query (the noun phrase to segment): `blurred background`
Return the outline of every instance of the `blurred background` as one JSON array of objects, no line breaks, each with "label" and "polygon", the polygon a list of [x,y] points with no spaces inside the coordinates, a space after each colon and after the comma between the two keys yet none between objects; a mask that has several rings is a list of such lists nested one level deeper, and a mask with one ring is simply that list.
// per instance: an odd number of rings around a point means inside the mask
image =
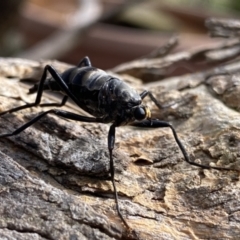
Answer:
[{"label": "blurred background", "polygon": [[218,39],[211,39],[207,34],[207,30],[205,26],[205,20],[210,17],[233,18],[239,18],[240,6],[240,1],[236,0],[170,0],[166,1],[156,0],[55,0],[9,0],[7,1],[0,1],[0,56],[20,57],[37,60],[46,59],[55,59],[76,65],[85,55],[89,56],[94,66],[104,69],[109,69],[121,63],[135,59],[150,53],[155,49],[167,43],[171,37],[178,35],[180,43],[175,51],[199,47],[207,43],[212,44]]}]

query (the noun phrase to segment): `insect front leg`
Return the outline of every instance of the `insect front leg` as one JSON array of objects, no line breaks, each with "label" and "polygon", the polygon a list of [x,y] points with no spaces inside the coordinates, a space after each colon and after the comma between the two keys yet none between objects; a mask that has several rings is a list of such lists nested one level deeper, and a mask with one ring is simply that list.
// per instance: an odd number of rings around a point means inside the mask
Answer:
[{"label": "insect front leg", "polygon": [[155,104],[160,110],[166,108],[168,108],[176,104],[177,103],[181,102],[183,100],[177,101],[176,101],[167,105],[161,105],[152,93],[153,92],[149,91],[145,90],[146,91],[143,91],[140,95],[143,100],[146,96],[150,96],[149,97]]},{"label": "insect front leg", "polygon": [[182,153],[184,157],[184,160],[190,164],[195,166],[207,169],[227,170],[239,171],[240,170],[227,168],[221,167],[217,167],[204,165],[191,161],[189,157],[185,148],[178,137],[178,136],[174,128],[170,123],[156,119],[151,119],[147,120],[144,120],[140,122],[135,122],[129,125],[139,127],[159,128],[163,128],[167,127],[171,129],[175,140]]},{"label": "insect front leg", "polygon": [[155,103],[156,106],[160,109],[164,108],[164,107],[160,105],[156,98],[154,96],[150,91],[144,90],[146,91],[143,91],[140,95],[143,100],[146,96],[149,96],[151,100]]},{"label": "insect front leg", "polygon": [[123,217],[119,207],[119,204],[118,195],[115,183],[114,174],[115,176],[114,164],[113,159],[112,152],[114,148],[115,140],[115,130],[116,126],[114,124],[110,127],[108,135],[108,145],[110,160],[110,171],[111,179],[114,191],[115,200],[116,204],[116,208],[119,216],[124,224],[129,230],[130,228],[126,221]]}]

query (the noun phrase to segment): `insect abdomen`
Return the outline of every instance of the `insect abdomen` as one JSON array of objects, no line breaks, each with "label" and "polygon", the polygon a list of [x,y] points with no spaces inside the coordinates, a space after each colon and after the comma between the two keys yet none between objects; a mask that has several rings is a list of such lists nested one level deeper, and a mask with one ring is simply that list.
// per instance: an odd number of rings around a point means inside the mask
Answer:
[{"label": "insect abdomen", "polygon": [[107,81],[112,77],[102,70],[91,67],[82,67],[84,68],[79,68],[77,69],[71,74],[69,83],[68,84],[69,88],[74,95],[77,96],[78,102],[79,102],[79,106],[89,113],[95,116],[99,117],[103,115],[104,115],[104,113],[103,109],[99,108],[99,93],[102,88]]}]

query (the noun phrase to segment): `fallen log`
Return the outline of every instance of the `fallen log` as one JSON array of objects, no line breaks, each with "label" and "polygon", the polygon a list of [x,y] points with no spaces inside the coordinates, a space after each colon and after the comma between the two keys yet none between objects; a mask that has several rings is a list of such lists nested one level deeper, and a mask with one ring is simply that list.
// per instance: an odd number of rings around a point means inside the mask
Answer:
[{"label": "fallen log", "polygon": [[[240,80],[240,63],[235,51],[240,48],[239,40],[231,40],[227,43],[212,47],[206,46],[200,49],[165,56],[161,58],[142,59],[112,69],[112,73],[116,74],[140,91],[146,89],[153,92],[160,104],[160,110],[146,97],[146,103],[152,110],[153,116],[172,123],[192,160],[205,165],[236,169],[237,171],[222,171],[198,168],[186,163],[169,129],[138,129],[130,127],[117,127],[116,144],[114,151],[115,176],[120,202],[120,208],[127,222],[137,234],[138,239],[238,239],[240,235],[239,173],[240,169],[239,147],[240,143],[240,116],[239,112]],[[103,179],[109,174],[109,159],[107,145],[108,124],[74,122],[48,115],[18,135],[7,138],[0,138],[0,216],[0,238],[19,239],[130,239],[134,238],[125,228],[117,214],[111,182]],[[26,95],[28,87],[22,83],[22,79],[39,79],[44,66],[49,62],[61,72],[70,66],[56,62],[0,58],[0,112],[35,100],[33,95]],[[10,132],[31,119],[46,108],[35,107],[14,113],[5,115],[0,118],[0,133]],[[166,67],[177,67],[177,63],[200,58],[206,67],[200,71],[188,73],[181,76],[167,77]],[[157,81],[144,83],[141,77],[152,71]],[[62,108],[78,113],[82,110],[70,103]],[[44,102],[51,102],[58,96],[44,95]]]}]

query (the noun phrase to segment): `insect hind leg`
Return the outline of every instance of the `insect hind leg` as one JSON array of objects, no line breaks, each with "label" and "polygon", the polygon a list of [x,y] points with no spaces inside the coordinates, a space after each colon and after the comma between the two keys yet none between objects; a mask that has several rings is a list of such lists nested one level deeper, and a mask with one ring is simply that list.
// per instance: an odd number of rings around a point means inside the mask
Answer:
[{"label": "insect hind leg", "polygon": [[84,116],[66,111],[57,109],[50,109],[50,110],[43,112],[38,115],[26,123],[19,127],[17,129],[10,133],[0,134],[0,138],[6,137],[10,137],[16,135],[20,133],[35,123],[46,115],[48,114],[52,114],[66,119],[69,119],[77,121],[86,122],[97,122],[101,123],[104,121],[100,118],[97,118]]},{"label": "insect hind leg", "polygon": [[41,107],[61,107],[65,105],[68,99],[68,96],[64,96],[61,102],[59,103],[45,103],[38,105]]},{"label": "insect hind leg", "polygon": [[64,82],[61,78],[60,76],[52,66],[48,65],[46,65],[43,72],[41,79],[38,85],[37,95],[34,103],[31,103],[16,107],[5,111],[0,113],[0,116],[5,115],[3,114],[12,113],[21,110],[37,106],[62,106],[66,103],[67,99],[67,95],[63,98],[61,103],[52,103],[40,104],[41,101],[44,88],[44,84],[47,78],[47,72],[51,72],[50,73],[55,80],[59,83],[61,83],[61,82],[63,83],[58,85],[64,85],[63,87],[61,86],[64,90],[64,87],[67,88],[66,84]]},{"label": "insect hind leg", "polygon": [[80,68],[81,67],[87,66],[86,67],[88,66],[91,67],[92,65],[91,66],[91,62],[89,58],[90,57],[85,56],[79,63],[77,66]]}]

